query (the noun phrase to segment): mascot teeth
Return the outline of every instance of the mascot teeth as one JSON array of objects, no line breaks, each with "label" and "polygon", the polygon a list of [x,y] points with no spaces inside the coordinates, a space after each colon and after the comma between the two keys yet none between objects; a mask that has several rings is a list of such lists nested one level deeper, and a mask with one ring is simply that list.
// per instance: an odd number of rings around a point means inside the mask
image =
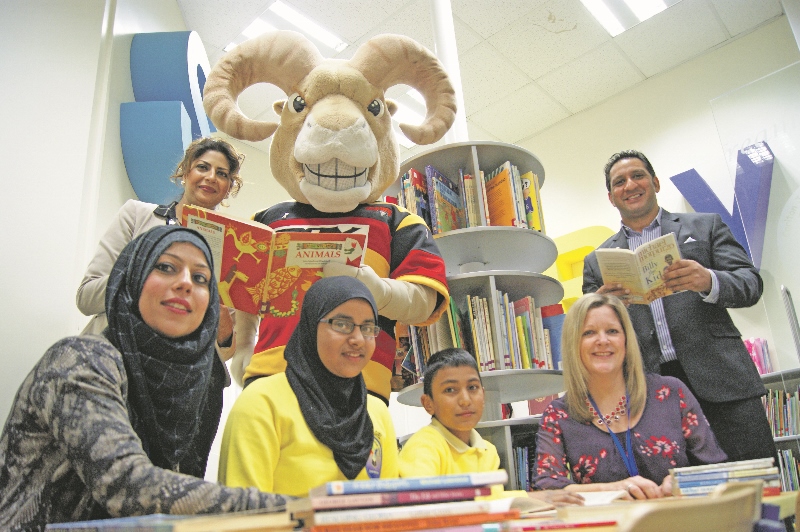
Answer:
[{"label": "mascot teeth", "polygon": [[319,186],[328,190],[337,191],[347,190],[365,185],[368,177],[368,168],[361,168],[352,166],[345,163],[338,159],[319,164],[303,164],[305,176],[307,183]]}]

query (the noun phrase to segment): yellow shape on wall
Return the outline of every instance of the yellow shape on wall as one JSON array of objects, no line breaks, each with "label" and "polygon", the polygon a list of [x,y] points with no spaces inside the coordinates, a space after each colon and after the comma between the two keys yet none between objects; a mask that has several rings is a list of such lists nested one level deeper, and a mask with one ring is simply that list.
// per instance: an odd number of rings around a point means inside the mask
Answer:
[{"label": "yellow shape on wall", "polygon": [[566,312],[569,308],[582,294],[582,278],[584,258],[612,235],[616,232],[606,226],[591,226],[560,236],[553,239],[559,252],[555,263],[543,273],[560,281],[564,289],[564,297],[561,302]]}]

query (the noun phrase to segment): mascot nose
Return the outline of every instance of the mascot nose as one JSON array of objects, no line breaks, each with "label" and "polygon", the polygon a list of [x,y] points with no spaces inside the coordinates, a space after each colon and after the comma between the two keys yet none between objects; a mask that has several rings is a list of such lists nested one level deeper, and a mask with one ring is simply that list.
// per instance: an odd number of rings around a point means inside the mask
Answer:
[{"label": "mascot nose", "polygon": [[299,132],[295,145],[294,153],[296,161],[306,164],[320,164],[333,159],[337,159],[355,167],[364,167],[368,168],[374,165],[378,157],[378,146],[377,141],[364,117],[358,117],[352,125],[338,129],[334,129],[322,126],[315,119],[312,113],[306,117],[305,125]]}]

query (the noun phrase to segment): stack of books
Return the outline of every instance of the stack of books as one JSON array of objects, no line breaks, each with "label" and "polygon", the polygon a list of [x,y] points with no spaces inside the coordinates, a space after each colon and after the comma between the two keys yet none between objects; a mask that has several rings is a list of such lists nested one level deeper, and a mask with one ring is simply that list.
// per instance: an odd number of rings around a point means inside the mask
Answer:
[{"label": "stack of books", "polygon": [[311,490],[308,497],[287,502],[287,510],[293,518],[302,522],[304,529],[313,532],[397,532],[505,522],[520,517],[520,510],[511,508],[514,499],[488,500],[474,500],[491,494],[491,485],[504,484],[509,480],[505,469],[491,472],[440,476],[436,477],[342,481],[329,482]]},{"label": "stack of books", "polygon": [[764,484],[764,496],[778,495],[781,491],[781,479],[778,467],[775,466],[773,457],[741,461],[676,468],[670,470],[670,475],[672,479],[673,494],[686,496],[703,495],[710,493],[719,485],[728,482],[763,480]]}]

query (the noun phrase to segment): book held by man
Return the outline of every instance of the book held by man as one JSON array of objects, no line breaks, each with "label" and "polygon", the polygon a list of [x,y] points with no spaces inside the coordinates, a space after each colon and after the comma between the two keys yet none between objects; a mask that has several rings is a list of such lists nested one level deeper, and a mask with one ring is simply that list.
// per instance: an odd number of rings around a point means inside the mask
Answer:
[{"label": "book held by man", "polygon": [[222,304],[251,314],[262,315],[268,312],[275,313],[287,312],[299,303],[310,286],[322,276],[322,266],[332,261],[359,267],[367,244],[367,235],[363,233],[313,232],[278,232],[263,224],[228,216],[198,206],[184,206],[181,223],[201,233],[206,239],[212,252],[220,296]]},{"label": "book held by man", "polygon": [[663,274],[668,266],[681,259],[680,253],[674,233],[669,233],[644,244],[633,250],[618,248],[600,248],[595,251],[604,284],[620,284],[631,292],[625,298],[632,304],[648,304],[656,299],[675,293],[666,284]]}]

